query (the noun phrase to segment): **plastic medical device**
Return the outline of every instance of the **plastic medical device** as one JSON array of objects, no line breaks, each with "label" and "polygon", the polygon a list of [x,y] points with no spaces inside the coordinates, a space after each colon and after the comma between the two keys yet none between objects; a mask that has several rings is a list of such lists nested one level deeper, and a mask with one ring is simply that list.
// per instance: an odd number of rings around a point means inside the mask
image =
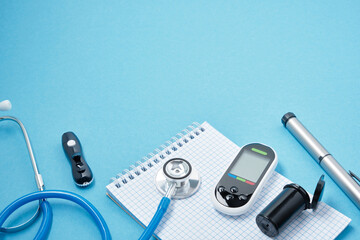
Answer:
[{"label": "plastic medical device", "polygon": [[308,152],[313,158],[324,170],[334,181],[347,195],[360,210],[360,178],[350,171],[348,173],[340,164],[321,144],[306,128],[298,119],[293,112],[288,112],[283,116],[281,120],[284,126],[298,141]]},{"label": "plastic medical device", "polygon": [[257,199],[262,189],[275,169],[278,161],[276,152],[270,147],[260,143],[252,143],[242,147],[237,155],[229,167],[222,176],[220,180],[216,185],[211,194],[212,202],[216,210],[229,215],[240,215],[245,213],[250,209]]},{"label": "plastic medical device", "polygon": [[80,141],[76,135],[72,132],[67,132],[62,135],[62,145],[65,153],[71,164],[72,169],[72,173],[75,184],[80,187],[85,187],[90,185],[93,181],[93,175],[91,170],[85,159],[84,155]]},{"label": "plastic medical device", "polygon": [[288,184],[284,187],[281,193],[258,214],[256,218],[256,222],[261,231],[265,234],[270,237],[274,237],[278,235],[282,230],[286,226],[292,221],[303,211],[309,209],[316,210],[319,201],[321,200],[325,184],[324,175],[322,175],[319,180],[315,189],[311,203],[310,201],[310,197],[306,190],[297,184],[294,183]]}]

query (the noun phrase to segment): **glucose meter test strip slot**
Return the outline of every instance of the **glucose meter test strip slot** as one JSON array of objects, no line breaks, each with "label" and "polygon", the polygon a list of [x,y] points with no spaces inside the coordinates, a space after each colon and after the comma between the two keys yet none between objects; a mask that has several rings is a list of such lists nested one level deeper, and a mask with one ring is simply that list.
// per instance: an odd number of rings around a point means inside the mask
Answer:
[{"label": "glucose meter test strip slot", "polygon": [[[178,200],[174,198],[153,236],[162,240],[205,239],[262,239],[267,238],[258,227],[255,222],[257,214],[269,204],[281,191],[284,186],[292,182],[278,173],[273,172],[254,204],[245,214],[236,217],[223,214],[215,209],[211,200],[211,194],[222,175],[239,153],[240,148],[206,122],[200,125],[195,124],[167,142],[163,147],[144,157],[142,161],[115,177],[107,187],[107,195],[142,226],[146,227],[150,222],[163,195],[156,187],[154,182],[158,172],[169,159],[176,158],[186,159],[201,175],[201,185],[196,193],[188,198]],[[349,224],[350,219],[323,202],[319,202],[316,214],[312,216],[311,212],[305,211],[288,227],[281,232],[277,239],[333,239]]]}]

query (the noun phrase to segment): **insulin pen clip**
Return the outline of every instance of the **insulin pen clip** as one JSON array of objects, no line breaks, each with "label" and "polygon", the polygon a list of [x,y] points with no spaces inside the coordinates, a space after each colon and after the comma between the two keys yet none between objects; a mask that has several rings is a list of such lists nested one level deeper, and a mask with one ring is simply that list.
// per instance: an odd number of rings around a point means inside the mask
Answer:
[{"label": "insulin pen clip", "polygon": [[281,120],[283,124],[288,130],[308,152],[313,158],[334,181],[347,195],[360,210],[360,186],[356,179],[359,181],[359,178],[351,171],[348,173],[336,160],[321,144],[302,124],[297,118],[294,113],[288,112],[283,116]]},{"label": "insulin pen clip", "polygon": [[67,132],[62,135],[62,145],[65,153],[68,159],[70,160],[72,169],[72,173],[75,184],[81,187],[85,187],[91,184],[93,180],[93,176],[92,172],[90,168],[85,160],[81,145],[79,140],[76,135],[72,132]]}]

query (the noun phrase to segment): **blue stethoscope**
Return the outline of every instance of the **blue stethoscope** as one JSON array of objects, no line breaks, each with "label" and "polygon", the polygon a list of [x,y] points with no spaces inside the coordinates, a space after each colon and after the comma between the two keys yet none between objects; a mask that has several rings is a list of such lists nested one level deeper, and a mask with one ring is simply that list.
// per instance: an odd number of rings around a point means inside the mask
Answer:
[{"label": "blue stethoscope", "polygon": [[[92,216],[100,231],[103,240],[111,240],[110,232],[106,223],[99,211],[88,201],[79,195],[67,191],[53,190],[44,190],[44,183],[37,166],[27,132],[21,121],[14,117],[8,116],[2,116],[0,121],[9,120],[17,123],[21,128],[27,147],[33,168],[38,191],[26,195],[16,200],[6,207],[0,214],[0,232],[6,233],[19,231],[31,225],[37,219],[41,211],[44,215],[39,229],[34,240],[39,240],[46,239],[51,229],[53,215],[51,207],[47,199],[52,198],[64,199],[76,203],[82,207]],[[160,222],[170,204],[171,199],[181,199],[186,198],[194,194],[199,188],[201,183],[201,179],[199,174],[191,165],[187,160],[179,158],[174,158],[167,161],[158,172],[155,179],[155,183],[158,191],[164,195],[151,221],[139,239],[140,240],[146,240],[150,239]],[[4,223],[13,212],[22,206],[32,201],[39,201],[39,206],[33,216],[24,223],[14,227],[3,227]],[[11,110],[11,103],[7,100],[0,103],[0,111]]]},{"label": "blue stethoscope", "polygon": [[187,160],[180,158],[174,158],[165,162],[162,168],[160,168],[155,178],[155,183],[158,190],[162,194],[164,194],[164,196],[161,200],[156,212],[153,217],[149,224],[139,239],[140,240],[146,240],[150,239],[160,222],[162,218],[166,212],[170,203],[171,199],[181,199],[186,198],[194,194],[199,188],[201,183],[201,179],[199,173],[191,165]]},{"label": "blue stethoscope", "polygon": [[[29,226],[37,219],[41,211],[43,215],[43,218],[39,229],[34,239],[37,240],[46,239],[50,231],[53,217],[51,206],[47,200],[50,198],[55,198],[69,200],[81,206],[91,215],[99,229],[103,240],[110,240],[111,238],[110,232],[104,219],[97,209],[87,200],[79,195],[67,191],[55,190],[44,190],[44,183],[37,166],[27,132],[21,121],[14,117],[8,116],[0,117],[0,121],[9,120],[17,123],[21,128],[27,147],[33,168],[38,191],[26,195],[16,200],[6,207],[0,214],[0,232],[6,233],[19,231]],[[32,201],[39,201],[39,207],[30,219],[20,225],[12,227],[3,227],[4,223],[13,212],[22,206]],[[11,109],[11,103],[7,100],[0,103],[0,110],[4,111]]]}]

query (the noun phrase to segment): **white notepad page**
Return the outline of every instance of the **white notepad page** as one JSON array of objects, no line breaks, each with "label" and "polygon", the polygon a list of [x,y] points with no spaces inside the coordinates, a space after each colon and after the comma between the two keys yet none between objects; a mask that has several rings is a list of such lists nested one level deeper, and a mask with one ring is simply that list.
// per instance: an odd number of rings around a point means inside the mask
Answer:
[{"label": "white notepad page", "polygon": [[[162,196],[156,189],[154,179],[158,170],[166,160],[176,157],[187,159],[199,172],[202,178],[202,183],[198,192],[189,198],[172,201],[162,221],[155,232],[157,238],[166,240],[203,239],[270,239],[257,228],[255,220],[257,214],[282,191],[283,186],[292,181],[275,172],[264,188],[259,198],[247,214],[236,217],[228,216],[220,213],[213,208],[210,197],[217,182],[223,173],[241,149],[206,122],[175,142],[175,138],[167,144],[173,143],[160,153],[148,158],[151,163],[155,159],[160,160],[151,167],[144,163],[146,170],[145,172],[139,168],[130,171],[132,177],[122,176],[107,186],[107,192],[111,198],[136,220],[141,224],[147,226],[155,213]],[[276,239],[333,239],[341,233],[351,220],[325,203],[320,202],[316,211],[304,211],[284,229]],[[177,142],[182,143],[182,147],[178,146]],[[285,159],[278,159],[280,164]],[[135,174],[134,171],[139,171],[140,175]],[[126,184],[121,180],[125,178]]]}]

